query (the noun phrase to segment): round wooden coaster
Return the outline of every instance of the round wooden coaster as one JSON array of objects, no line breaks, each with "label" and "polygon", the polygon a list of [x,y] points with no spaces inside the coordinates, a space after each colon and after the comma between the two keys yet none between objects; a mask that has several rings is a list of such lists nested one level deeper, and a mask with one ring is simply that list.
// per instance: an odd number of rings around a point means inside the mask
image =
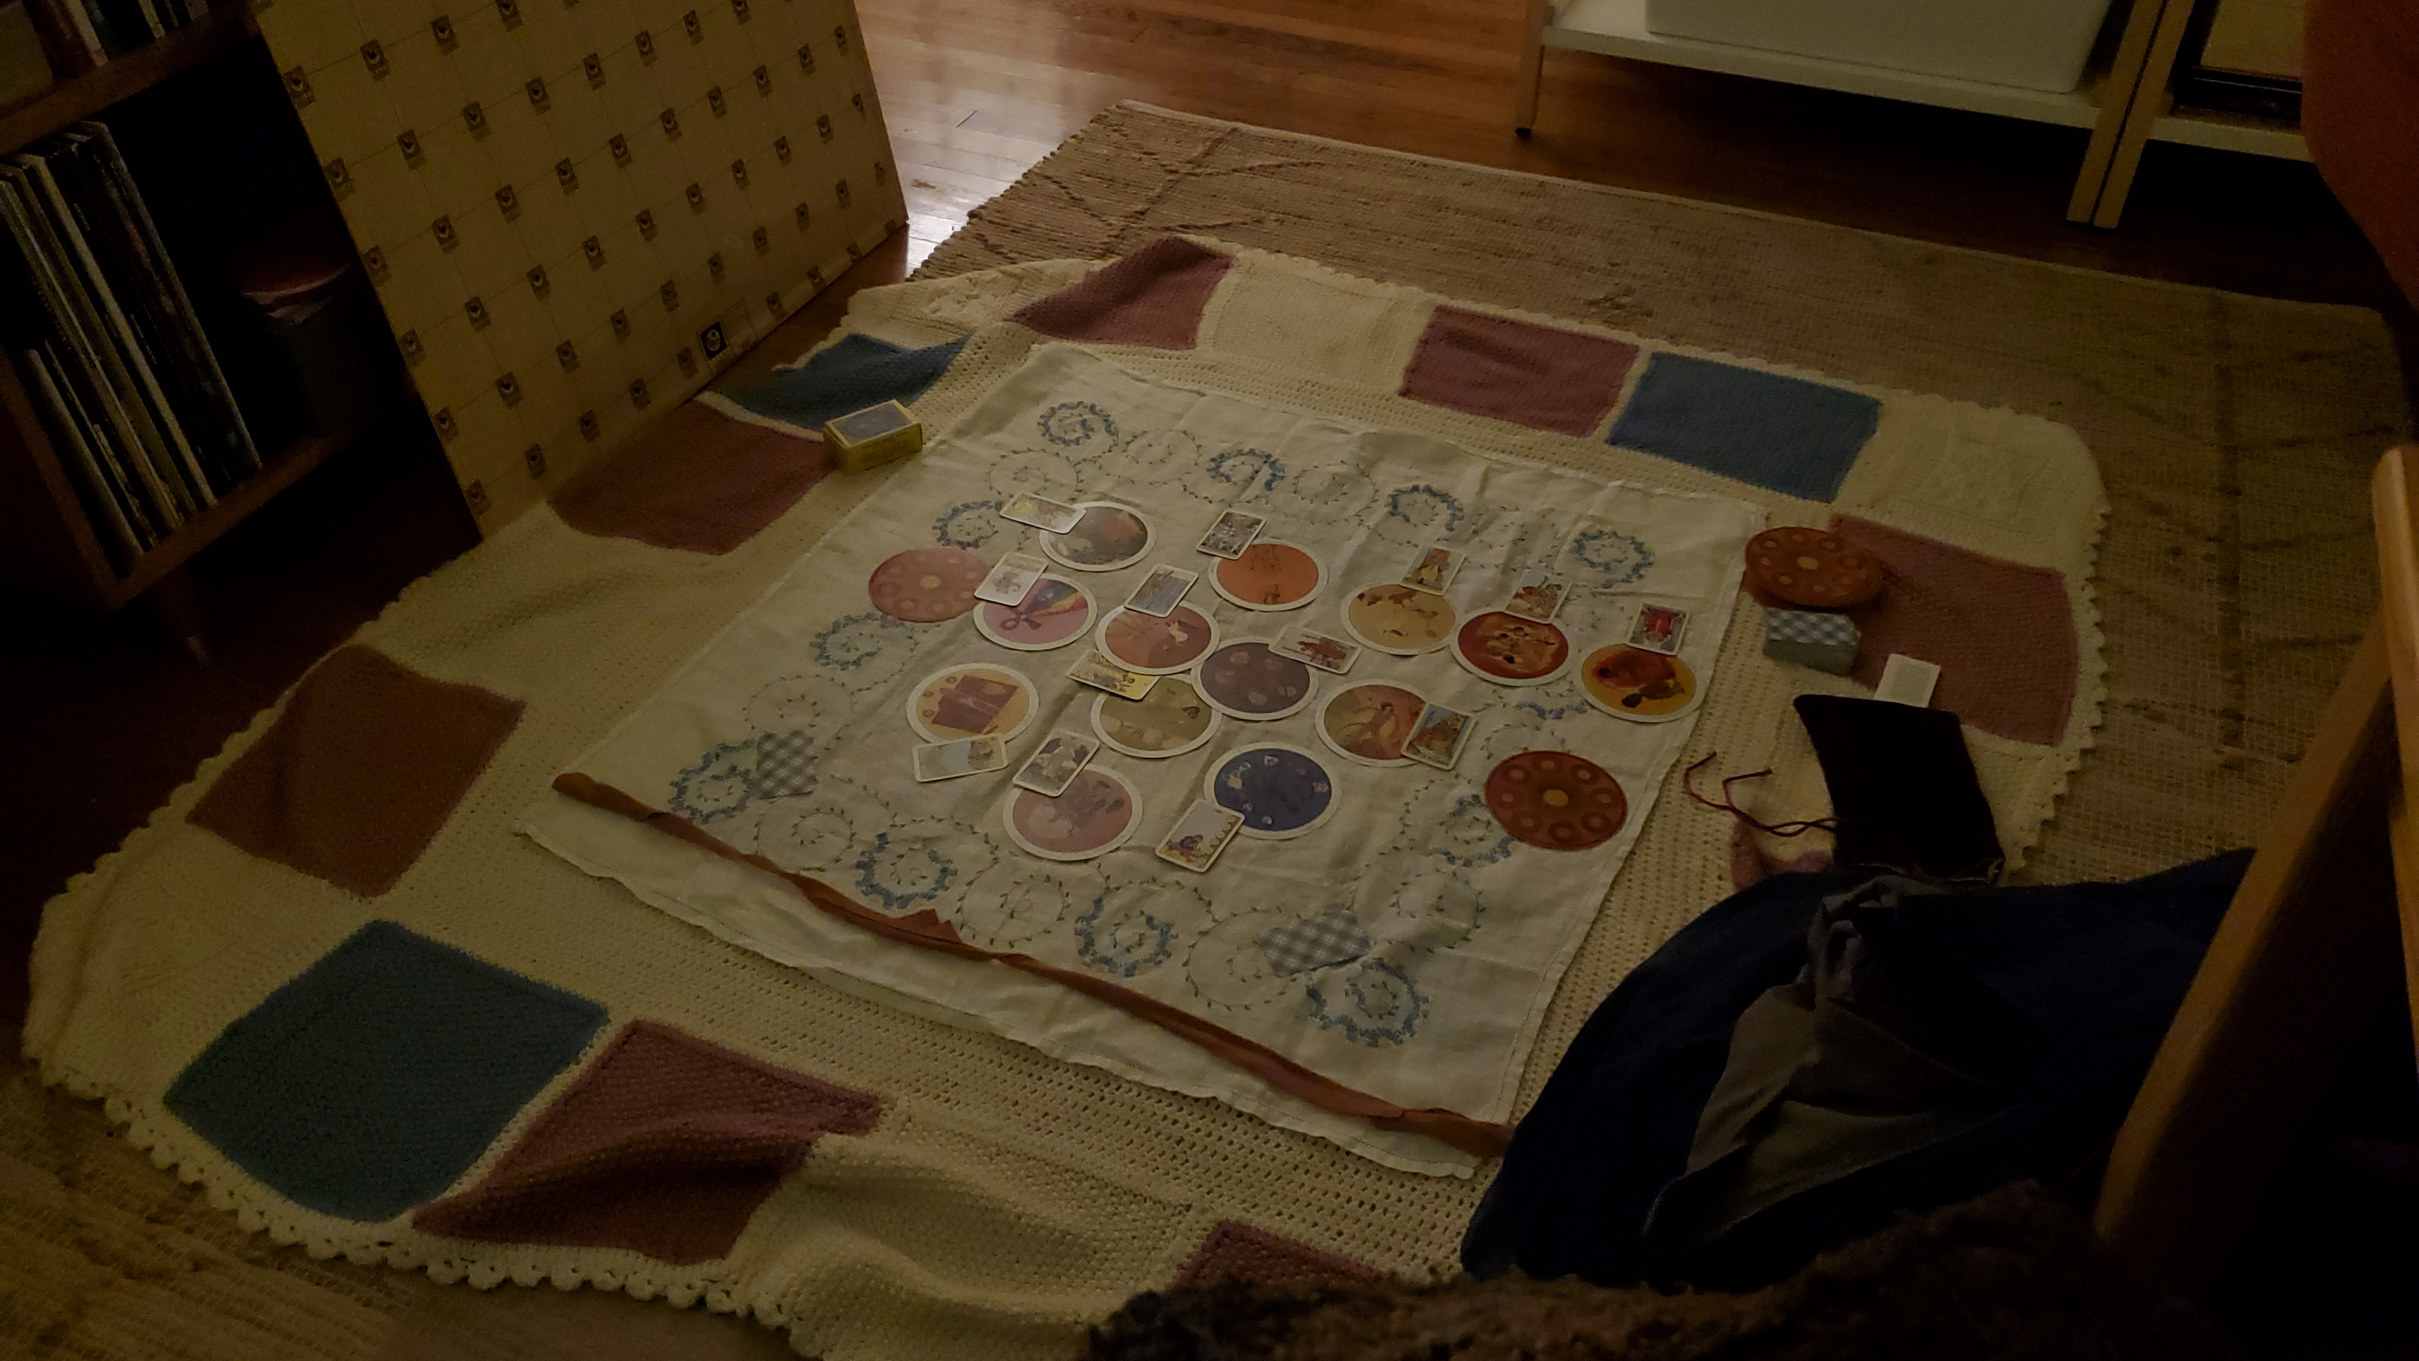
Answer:
[{"label": "round wooden coaster", "polygon": [[1801,526],[1785,526],[1764,531],[1751,539],[1745,548],[1745,566],[1749,585],[1761,594],[1786,603],[1818,609],[1840,609],[1868,602],[1881,592],[1883,584],[1882,564],[1876,557],[1827,531]]},{"label": "round wooden coaster", "polygon": [[973,593],[991,569],[983,556],[965,548],[943,546],[908,550],[885,559],[872,573],[868,585],[870,601],[883,613],[905,621],[926,623],[950,620],[972,609],[977,601]]},{"label": "round wooden coaster", "polygon": [[1512,837],[1545,849],[1574,850],[1596,846],[1616,835],[1626,821],[1627,800],[1616,778],[1583,757],[1556,751],[1536,750],[1517,753],[1497,765],[1486,780],[1482,795],[1490,812]]}]

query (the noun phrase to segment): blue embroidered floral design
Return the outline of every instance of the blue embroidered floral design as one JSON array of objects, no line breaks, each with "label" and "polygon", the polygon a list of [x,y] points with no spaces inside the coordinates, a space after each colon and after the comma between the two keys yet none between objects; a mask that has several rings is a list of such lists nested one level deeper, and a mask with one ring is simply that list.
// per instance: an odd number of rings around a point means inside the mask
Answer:
[{"label": "blue embroidered floral design", "polygon": [[1305,990],[1313,1018],[1323,1028],[1341,1030],[1348,1039],[1369,1046],[1400,1044],[1413,1036],[1428,1004],[1405,969],[1389,961],[1367,960],[1338,979],[1326,978]]},{"label": "blue embroidered floral design", "polygon": [[982,547],[999,534],[1005,526],[998,514],[1004,504],[998,500],[976,500],[962,503],[952,507],[936,518],[933,528],[937,540],[944,545],[972,549]]},{"label": "blue embroidered floral design", "polygon": [[1271,490],[1286,477],[1287,471],[1282,462],[1270,454],[1254,448],[1235,448],[1214,455],[1208,462],[1206,473],[1212,480],[1247,492],[1254,490]]},{"label": "blue embroidered floral design", "polygon": [[1063,447],[1078,447],[1101,435],[1113,440],[1119,435],[1115,421],[1104,409],[1090,402],[1073,401],[1057,404],[1041,414],[1037,422],[1043,438]]},{"label": "blue embroidered floral design", "polygon": [[882,910],[893,914],[907,911],[918,903],[937,898],[955,878],[955,866],[928,840],[894,841],[888,832],[877,834],[872,846],[857,860],[858,886]]},{"label": "blue embroidered floral design", "polygon": [[1415,484],[1395,489],[1388,497],[1388,517],[1403,522],[1415,529],[1434,536],[1450,533],[1460,522],[1464,513],[1461,504],[1452,495],[1428,484]]},{"label": "blue embroidered floral design", "polygon": [[1473,868],[1501,861],[1512,853],[1513,839],[1495,820],[1479,794],[1466,794],[1441,819],[1431,848],[1433,853],[1457,866]]},{"label": "blue embroidered floral design", "polygon": [[1548,697],[1521,700],[1513,705],[1515,709],[1546,720],[1557,720],[1589,712],[1593,706],[1582,697],[1572,696],[1556,702],[1548,702]]},{"label": "blue embroidered floral design", "polygon": [[837,670],[854,670],[873,658],[892,640],[886,635],[905,626],[877,612],[867,612],[841,617],[817,635],[813,641],[814,658],[822,666]]},{"label": "blue embroidered floral design", "polygon": [[1108,896],[1104,893],[1074,925],[1079,955],[1084,962],[1118,977],[1129,977],[1167,961],[1172,952],[1174,925],[1137,908],[1121,909],[1113,920],[1109,920]]},{"label": "blue embroidered floral design", "polygon": [[1603,574],[1605,586],[1616,586],[1639,581],[1653,565],[1656,556],[1642,540],[1609,527],[1583,531],[1571,542],[1570,556],[1591,570]]},{"label": "blue embroidered floral design", "polygon": [[672,811],[701,824],[736,814],[747,806],[751,799],[749,786],[754,774],[756,743],[751,739],[743,742],[718,744],[705,753],[696,764],[680,772],[673,780],[670,805]]}]

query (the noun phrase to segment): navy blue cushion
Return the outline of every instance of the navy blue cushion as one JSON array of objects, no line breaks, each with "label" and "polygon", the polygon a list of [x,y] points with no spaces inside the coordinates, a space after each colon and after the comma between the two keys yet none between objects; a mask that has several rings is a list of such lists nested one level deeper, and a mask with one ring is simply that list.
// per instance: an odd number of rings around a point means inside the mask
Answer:
[{"label": "navy blue cushion", "polygon": [[811,432],[819,432],[824,422],[890,399],[912,404],[943,374],[966,342],[962,339],[922,349],[910,349],[860,334],[850,334],[815,354],[798,367],[777,370],[761,379],[717,389],[718,394],[752,413]]}]

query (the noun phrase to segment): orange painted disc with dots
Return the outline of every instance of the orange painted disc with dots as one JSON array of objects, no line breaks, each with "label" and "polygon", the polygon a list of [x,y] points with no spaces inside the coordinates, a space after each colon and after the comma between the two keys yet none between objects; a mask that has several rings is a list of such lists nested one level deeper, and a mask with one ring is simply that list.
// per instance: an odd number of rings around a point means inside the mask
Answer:
[{"label": "orange painted disc with dots", "polygon": [[1616,835],[1626,821],[1628,801],[1616,778],[1585,758],[1557,751],[1533,750],[1515,754],[1497,765],[1484,783],[1483,796],[1490,813],[1515,838],[1546,849],[1575,850],[1596,846]]},{"label": "orange painted disc with dots", "polygon": [[1881,560],[1828,531],[1802,526],[1785,526],[1764,531],[1749,540],[1744,554],[1748,584],[1760,594],[1789,604],[1820,609],[1840,609],[1868,602],[1880,593],[1884,584]]}]

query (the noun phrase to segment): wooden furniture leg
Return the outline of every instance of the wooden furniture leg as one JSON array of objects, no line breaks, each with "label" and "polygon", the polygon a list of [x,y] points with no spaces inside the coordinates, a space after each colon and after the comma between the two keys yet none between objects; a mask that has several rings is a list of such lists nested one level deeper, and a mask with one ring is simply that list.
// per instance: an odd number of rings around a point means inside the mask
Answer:
[{"label": "wooden furniture leg", "polygon": [[2372,495],[2381,571],[2381,607],[2393,701],[2397,714],[2407,719],[2396,724],[2401,773],[2390,808],[2392,847],[2396,869],[2398,915],[2406,993],[2412,1004],[2414,1041],[2419,1044],[2419,814],[2412,811],[2419,806],[2419,481],[2410,465],[2419,459],[2419,444],[2391,450],[2380,462],[2373,478]]},{"label": "wooden furniture leg", "polygon": [[1553,19],[1552,0],[1530,0],[1528,22],[1517,67],[1517,77],[1520,83],[1516,96],[1514,124],[1516,135],[1525,138],[1530,136],[1535,126],[1541,100],[1542,70],[1544,55],[1543,32]]},{"label": "wooden furniture leg", "polygon": [[2285,797],[2116,1138],[2094,1216],[2101,1234],[2163,1285],[2197,1295],[2212,1282],[2256,1207],[2272,1170],[2337,1071],[2336,1057],[2392,1003],[2399,980],[2394,864],[2388,850],[2388,802],[2399,771],[2382,620],[2361,643],[2285,793]]},{"label": "wooden furniture leg", "polygon": [[2111,229],[2118,225],[2154,124],[2174,107],[2172,77],[2197,0],[2168,0],[2162,13],[2111,161],[2107,178],[2092,216],[2093,225]]},{"label": "wooden furniture leg", "polygon": [[2179,6],[2188,7],[2192,0],[2132,0],[2116,54],[2102,83],[2100,109],[2066,213],[2069,223],[2091,223],[2108,179],[2110,167],[2134,102],[2141,96],[2144,72],[2163,10]]}]

